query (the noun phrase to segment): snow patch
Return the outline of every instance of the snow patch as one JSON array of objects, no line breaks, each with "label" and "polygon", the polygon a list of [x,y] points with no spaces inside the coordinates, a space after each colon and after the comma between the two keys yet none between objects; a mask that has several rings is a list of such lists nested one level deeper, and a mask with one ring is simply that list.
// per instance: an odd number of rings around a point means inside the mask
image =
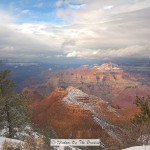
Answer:
[{"label": "snow patch", "polygon": [[116,139],[117,139],[117,137],[112,129],[113,128],[115,128],[115,126],[109,123],[103,119],[99,118],[101,117],[94,116],[93,118],[96,123],[102,127],[102,129],[103,129],[112,137]]},{"label": "snow patch", "polygon": [[95,68],[101,72],[108,72],[106,71],[113,72],[117,72],[122,69],[118,67],[118,65],[110,63],[108,64],[103,64],[100,66],[96,65],[92,67]]},{"label": "snow patch", "polygon": [[150,150],[150,145],[145,145],[141,146],[137,146],[124,149],[122,150]]},{"label": "snow patch", "polygon": [[88,95],[80,90],[73,87],[69,87],[67,88],[68,92],[68,95],[67,96],[63,98],[63,101],[71,104],[71,103],[80,105],[80,102],[77,101],[78,98],[83,97],[88,97]]},{"label": "snow patch", "polygon": [[[89,95],[85,93],[80,90],[73,87],[70,87],[66,90],[68,90],[68,94],[67,96],[63,98],[63,101],[67,104],[71,104],[76,105],[85,110],[87,110],[91,112],[92,113],[96,113],[95,110],[100,109],[98,105],[96,105],[96,104],[93,100],[92,96],[89,96]],[[104,102],[102,99],[101,102]]]}]

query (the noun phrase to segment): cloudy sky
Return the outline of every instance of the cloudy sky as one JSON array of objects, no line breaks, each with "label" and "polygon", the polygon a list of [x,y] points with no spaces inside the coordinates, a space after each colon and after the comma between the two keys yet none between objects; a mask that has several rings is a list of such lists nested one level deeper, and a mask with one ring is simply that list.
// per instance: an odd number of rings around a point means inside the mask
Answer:
[{"label": "cloudy sky", "polygon": [[6,59],[10,61],[35,61],[50,62],[54,63],[59,61],[60,63],[74,61],[73,62],[91,60],[105,60],[113,58],[128,58],[132,59],[139,58],[149,58],[150,56],[150,0],[0,0],[0,59]]}]

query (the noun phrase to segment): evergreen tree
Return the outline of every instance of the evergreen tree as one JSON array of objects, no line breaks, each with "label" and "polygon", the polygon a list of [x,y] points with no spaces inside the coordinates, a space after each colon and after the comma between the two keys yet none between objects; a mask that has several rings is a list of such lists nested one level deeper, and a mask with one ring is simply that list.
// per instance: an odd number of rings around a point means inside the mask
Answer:
[{"label": "evergreen tree", "polygon": [[10,73],[10,71],[8,70],[4,70],[0,71],[0,127],[1,131],[3,129],[6,131],[5,134],[7,137],[12,138],[16,137],[17,132],[20,132],[26,126],[28,121],[29,115],[26,103],[26,95],[23,93],[16,94],[15,91],[15,85],[13,81],[9,79]]},{"label": "evergreen tree", "polygon": [[135,116],[132,120],[133,123],[140,123],[148,121],[150,121],[150,96],[147,96],[147,98],[143,97],[138,97],[137,95],[135,102],[136,105],[138,105],[136,106],[140,108],[140,112],[137,114]]}]

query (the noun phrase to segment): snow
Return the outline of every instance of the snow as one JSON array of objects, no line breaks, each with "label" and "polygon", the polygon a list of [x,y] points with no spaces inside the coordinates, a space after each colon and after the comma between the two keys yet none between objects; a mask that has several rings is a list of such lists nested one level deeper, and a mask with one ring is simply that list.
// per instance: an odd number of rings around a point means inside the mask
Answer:
[{"label": "snow", "polygon": [[112,72],[117,72],[121,70],[122,69],[118,67],[118,65],[110,63],[108,64],[102,64],[101,66],[95,65],[92,67],[95,68],[101,72],[109,72],[107,71]]},{"label": "snow", "polygon": [[96,114],[93,118],[95,122],[101,126],[109,135],[116,139],[117,139],[117,137],[112,129],[116,127],[112,124],[99,117],[96,116]]},{"label": "snow", "polygon": [[[20,130],[19,128],[14,128],[14,129],[16,132],[14,138],[21,140],[23,140],[27,137],[31,135],[35,137],[38,137],[39,136],[38,132],[34,132],[32,128],[32,127],[29,126],[31,125],[28,125],[26,126]],[[8,128],[4,127],[4,129],[0,130],[0,137],[5,137],[8,133]]]},{"label": "snow", "polygon": [[147,134],[143,135],[141,135],[138,139],[138,141],[143,143],[143,146],[146,142],[148,146],[149,144],[150,146],[150,135],[149,134],[145,135]]},{"label": "snow", "polygon": [[124,149],[122,150],[150,150],[150,145],[145,145],[141,146],[137,146]]},{"label": "snow", "polygon": [[70,87],[67,88],[68,92],[68,95],[62,100],[68,103],[72,103],[74,104],[81,105],[79,104],[81,103],[76,100],[80,97],[88,97],[88,95],[80,90],[70,86]]},{"label": "snow", "polygon": [[[63,101],[67,104],[71,104],[79,106],[79,107],[89,111],[92,113],[96,113],[95,110],[99,110],[99,106],[97,105],[95,105],[95,100],[94,102],[92,96],[89,95],[85,93],[80,90],[70,86],[71,87],[67,88],[68,92],[68,95],[67,96],[63,98]],[[99,100],[99,102],[105,102],[101,100],[101,101]],[[82,99],[83,97],[83,101]]]},{"label": "snow", "polygon": [[2,146],[5,141],[8,142],[19,144],[23,144],[23,142],[19,140],[12,139],[3,137],[0,137],[0,150],[2,150]]},{"label": "snow", "polygon": [[4,136],[5,134],[6,132],[7,134],[8,130],[5,126],[4,129],[0,130],[0,136]]}]

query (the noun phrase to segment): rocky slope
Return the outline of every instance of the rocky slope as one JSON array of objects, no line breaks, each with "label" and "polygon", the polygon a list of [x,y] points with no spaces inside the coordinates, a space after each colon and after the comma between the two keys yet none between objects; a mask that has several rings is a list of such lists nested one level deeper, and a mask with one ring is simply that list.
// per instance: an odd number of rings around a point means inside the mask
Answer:
[{"label": "rocky slope", "polygon": [[118,107],[95,96],[87,94],[80,90],[70,86],[66,89],[62,88],[58,88],[52,92],[49,96],[40,100],[34,100],[30,105],[32,112],[32,121],[37,124],[40,128],[45,129],[52,127],[54,128],[59,138],[100,138],[102,142],[102,147],[110,147],[116,145],[121,142],[121,135],[125,133],[117,124],[120,123],[126,122],[127,119],[122,110]]}]

